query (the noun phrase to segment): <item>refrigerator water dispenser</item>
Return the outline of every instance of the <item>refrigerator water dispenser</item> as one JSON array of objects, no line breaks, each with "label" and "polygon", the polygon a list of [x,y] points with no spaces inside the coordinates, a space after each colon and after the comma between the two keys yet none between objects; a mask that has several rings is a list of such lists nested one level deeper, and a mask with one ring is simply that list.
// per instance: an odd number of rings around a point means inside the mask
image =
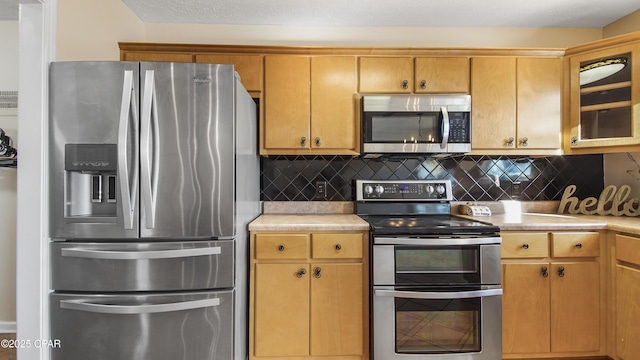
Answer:
[{"label": "refrigerator water dispenser", "polygon": [[117,210],[117,187],[116,183],[117,159],[117,144],[65,144],[65,218],[70,222],[116,222]]}]

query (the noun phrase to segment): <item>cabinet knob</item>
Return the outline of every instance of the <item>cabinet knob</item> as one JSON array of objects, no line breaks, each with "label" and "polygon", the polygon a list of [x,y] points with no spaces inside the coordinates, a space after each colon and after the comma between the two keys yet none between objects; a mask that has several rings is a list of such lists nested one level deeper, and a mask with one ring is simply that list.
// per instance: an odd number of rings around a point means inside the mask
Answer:
[{"label": "cabinet knob", "polygon": [[578,243],[574,246],[578,249],[580,249],[584,246],[580,243]]},{"label": "cabinet knob", "polygon": [[426,80],[421,80],[420,84],[420,88],[422,89],[426,89]]},{"label": "cabinet knob", "polygon": [[315,140],[315,146],[319,147],[321,144],[320,138],[318,137],[316,137]]},{"label": "cabinet knob", "polygon": [[522,245],[522,248],[526,250],[527,249],[529,249],[529,245],[530,244],[526,243]]},{"label": "cabinet knob", "polygon": [[342,249],[340,248],[342,248],[340,244],[336,244],[335,246],[335,250],[338,251]]},{"label": "cabinet knob", "polygon": [[541,269],[541,273],[544,278],[545,276],[545,278],[549,276],[548,272],[548,268],[545,266],[544,265]]},{"label": "cabinet knob", "polygon": [[509,147],[513,147],[514,145],[515,139],[512,137],[511,137],[507,139],[506,144]]},{"label": "cabinet knob", "polygon": [[301,278],[305,273],[306,275],[306,269],[302,268],[300,268],[298,272],[294,275],[299,278]]},{"label": "cabinet knob", "polygon": [[285,246],[283,245],[279,245],[278,247],[278,251],[282,252],[283,251],[285,250]]},{"label": "cabinet knob", "polygon": [[565,275],[564,270],[565,272],[565,268],[562,266],[561,265],[558,269],[558,276],[560,277],[564,277]]},{"label": "cabinet knob", "polygon": [[577,146],[578,142],[578,140],[577,136],[575,136],[571,138],[571,146]]},{"label": "cabinet knob", "polygon": [[316,267],[314,270],[314,275],[316,278],[320,278],[321,276],[321,269],[320,267]]},{"label": "cabinet knob", "polygon": [[402,83],[402,88],[404,89],[408,89],[408,80],[403,80]]},{"label": "cabinet knob", "polygon": [[307,141],[306,137],[301,137],[300,144],[301,146],[305,146],[306,144],[306,139]]},{"label": "cabinet knob", "polygon": [[528,146],[528,139],[527,137],[523,137],[520,141],[520,145],[524,147]]}]

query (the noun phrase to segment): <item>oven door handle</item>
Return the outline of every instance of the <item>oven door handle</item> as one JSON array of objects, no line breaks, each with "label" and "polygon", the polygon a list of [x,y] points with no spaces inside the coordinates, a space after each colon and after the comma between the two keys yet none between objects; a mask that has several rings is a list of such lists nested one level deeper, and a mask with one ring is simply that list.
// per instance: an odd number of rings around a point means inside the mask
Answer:
[{"label": "oven door handle", "polygon": [[421,299],[462,299],[483,297],[496,296],[501,296],[504,291],[500,288],[495,289],[489,289],[469,291],[438,292],[426,292],[408,291],[386,290],[374,290],[374,296],[395,297]]},{"label": "oven door handle", "polygon": [[431,246],[454,245],[476,245],[499,244],[502,242],[500,237],[489,237],[467,238],[425,238],[403,237],[374,237],[374,244],[389,245],[422,245]]}]

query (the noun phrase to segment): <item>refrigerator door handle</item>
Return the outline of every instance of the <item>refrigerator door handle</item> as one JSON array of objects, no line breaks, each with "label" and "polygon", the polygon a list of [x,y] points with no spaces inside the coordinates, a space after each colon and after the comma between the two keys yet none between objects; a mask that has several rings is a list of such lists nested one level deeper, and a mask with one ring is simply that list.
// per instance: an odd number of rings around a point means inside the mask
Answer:
[{"label": "refrigerator door handle", "polygon": [[119,305],[113,305],[99,304],[75,300],[60,300],[60,308],[79,311],[96,313],[111,314],[133,314],[156,313],[162,313],[179,311],[216,306],[220,305],[220,298],[212,298],[206,299],[182,302],[162,304],[138,305],[129,306]]},{"label": "refrigerator door handle", "polygon": [[141,198],[145,212],[146,228],[151,229],[155,227],[156,198],[157,190],[158,153],[159,143],[157,132],[157,106],[155,86],[154,70],[145,70],[145,80],[142,97],[141,142],[140,146],[141,170]]},{"label": "refrigerator door handle", "polygon": [[[117,148],[118,158],[117,164],[120,183],[121,197],[124,226],[125,229],[134,229],[134,215],[135,210],[133,206],[136,195],[138,170],[137,161],[137,130],[138,116],[133,85],[133,70],[125,70],[118,133],[118,144]],[[127,158],[129,133],[130,128],[129,124],[130,116],[134,125],[132,138],[134,142],[132,150],[132,156],[134,163],[132,167],[133,173],[129,175],[129,163]]]},{"label": "refrigerator door handle", "polygon": [[222,252],[220,246],[214,247],[168,250],[146,251],[115,251],[93,250],[74,248],[64,248],[60,250],[63,257],[70,257],[96,259],[119,260],[161,259],[180,258],[199,256],[220,255]]}]

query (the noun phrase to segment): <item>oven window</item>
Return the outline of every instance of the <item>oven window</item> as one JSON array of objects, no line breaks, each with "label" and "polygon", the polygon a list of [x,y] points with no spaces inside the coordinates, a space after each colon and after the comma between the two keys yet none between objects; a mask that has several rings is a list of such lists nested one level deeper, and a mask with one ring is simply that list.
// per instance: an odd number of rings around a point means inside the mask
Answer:
[{"label": "oven window", "polygon": [[418,247],[395,246],[396,284],[439,284],[443,283],[458,284],[480,284],[479,255],[479,246],[464,246]]},{"label": "oven window", "polygon": [[478,352],[482,351],[480,334],[481,324],[480,314],[481,308],[481,298],[461,299],[419,299],[395,298],[396,334],[396,353],[413,354],[437,354]]},{"label": "oven window", "polygon": [[391,142],[395,143],[399,142],[438,143],[442,141],[441,136],[441,126],[437,112],[433,113],[398,113],[370,114],[368,140],[370,142]]}]

